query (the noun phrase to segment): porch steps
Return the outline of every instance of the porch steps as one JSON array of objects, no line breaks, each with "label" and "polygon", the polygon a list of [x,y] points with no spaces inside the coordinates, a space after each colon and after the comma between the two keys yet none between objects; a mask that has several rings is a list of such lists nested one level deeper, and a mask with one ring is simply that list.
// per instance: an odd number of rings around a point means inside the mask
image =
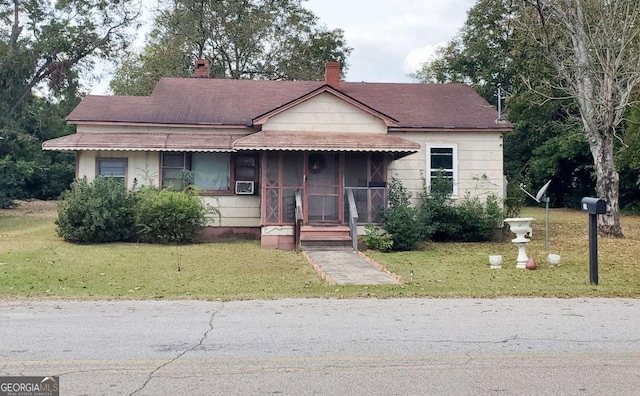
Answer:
[{"label": "porch steps", "polygon": [[345,226],[302,226],[300,239],[301,243],[301,248],[304,250],[342,250],[351,249],[352,242],[349,232],[349,227]]}]

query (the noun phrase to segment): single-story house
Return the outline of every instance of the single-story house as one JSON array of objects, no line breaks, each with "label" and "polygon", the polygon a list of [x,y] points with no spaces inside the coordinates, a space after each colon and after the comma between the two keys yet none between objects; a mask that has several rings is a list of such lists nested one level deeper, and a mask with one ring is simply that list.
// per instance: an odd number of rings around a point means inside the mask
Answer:
[{"label": "single-story house", "polygon": [[[120,177],[129,188],[138,185],[175,186],[184,170],[188,169],[205,202],[220,209],[221,220],[213,219],[207,230],[209,236],[225,234],[249,234],[259,237],[262,247],[288,249],[295,247],[299,223],[311,238],[334,226],[345,228],[357,207],[359,232],[363,233],[362,224],[380,222],[380,209],[386,205],[387,183],[394,176],[415,196],[439,171],[452,180],[452,196],[460,199],[466,194],[503,196],[503,133],[511,129],[511,124],[498,122],[498,112],[466,84],[374,83],[340,81],[340,65],[336,62],[326,63],[326,81],[208,80],[208,62],[199,59],[194,78],[162,78],[150,96],[140,97],[87,95],[66,119],[77,126],[77,133],[43,142],[43,149],[76,152],[76,177],[92,180],[97,175]],[[356,205],[349,205],[350,195]]]}]

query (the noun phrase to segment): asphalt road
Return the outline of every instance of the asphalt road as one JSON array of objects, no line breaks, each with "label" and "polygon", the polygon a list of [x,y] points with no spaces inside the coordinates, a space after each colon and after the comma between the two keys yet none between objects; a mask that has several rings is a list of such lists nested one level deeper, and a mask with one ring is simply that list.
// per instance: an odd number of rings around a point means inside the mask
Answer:
[{"label": "asphalt road", "polygon": [[55,301],[0,301],[0,375],[59,375],[62,395],[640,395],[640,301],[631,299],[473,299],[327,300],[301,300],[225,302],[182,301],[67,302]]}]

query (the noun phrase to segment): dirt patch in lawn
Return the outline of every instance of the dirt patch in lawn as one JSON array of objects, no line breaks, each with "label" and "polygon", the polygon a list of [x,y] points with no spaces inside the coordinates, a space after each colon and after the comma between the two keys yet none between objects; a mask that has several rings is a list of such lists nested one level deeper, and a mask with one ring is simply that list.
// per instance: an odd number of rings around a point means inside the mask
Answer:
[{"label": "dirt patch in lawn", "polygon": [[20,200],[15,200],[12,208],[6,209],[0,209],[0,214],[5,215],[36,215],[42,217],[52,218],[57,216],[57,209],[58,201],[28,200],[24,201]]}]

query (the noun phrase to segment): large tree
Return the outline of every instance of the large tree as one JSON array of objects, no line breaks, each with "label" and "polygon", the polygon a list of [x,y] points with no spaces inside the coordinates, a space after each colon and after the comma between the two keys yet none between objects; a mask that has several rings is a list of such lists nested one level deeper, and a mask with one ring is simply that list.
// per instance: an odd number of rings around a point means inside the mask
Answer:
[{"label": "large tree", "polygon": [[42,83],[48,83],[43,87],[54,93],[60,93],[77,81],[78,74],[89,67],[93,58],[112,58],[129,44],[128,32],[138,14],[140,0],[61,0],[53,1],[31,0],[0,0],[0,88],[0,102],[5,113],[11,114],[18,111],[25,99]]},{"label": "large tree", "polygon": [[599,232],[607,236],[618,237],[623,236],[619,218],[619,177],[614,161],[614,149],[633,90],[640,82],[640,3],[636,0],[524,0],[536,16],[526,20],[525,28],[540,45],[541,49],[559,76],[560,88],[573,98],[579,110],[583,129],[591,151],[596,171],[596,195],[608,202],[607,214],[599,217]]},{"label": "large tree", "polygon": [[0,138],[0,198],[0,206],[7,206],[14,198],[55,198],[66,187],[73,177],[73,156],[57,153],[41,152],[41,141],[72,132],[63,119],[80,99],[79,76],[85,72],[89,73],[94,59],[110,59],[119,55],[129,42],[129,35],[139,11],[140,0],[0,0]]},{"label": "large tree", "polygon": [[490,103],[497,105],[497,88],[501,86],[502,102],[507,96],[505,112],[514,129],[504,135],[504,169],[509,181],[509,192],[518,192],[517,185],[525,182],[530,188],[543,185],[548,179],[554,179],[549,192],[552,206],[575,206],[592,184],[590,168],[584,165],[584,154],[589,155],[583,138],[576,133],[575,108],[569,100],[550,101],[545,98],[559,93],[538,81],[552,80],[556,74],[543,57],[530,56],[538,50],[517,26],[517,20],[522,4],[511,0],[480,0],[469,12],[464,26],[452,41],[438,51],[434,60],[425,64],[413,77],[424,82],[448,82],[452,81],[468,83]]},{"label": "large tree", "polygon": [[313,13],[302,6],[302,0],[172,0],[157,16],[146,47],[140,54],[130,54],[123,63],[111,85],[112,90],[117,94],[142,95],[150,93],[158,79],[163,76],[181,77],[191,74],[193,61],[204,57],[210,61],[210,76],[214,78],[290,80],[310,80],[323,78],[325,61],[338,60],[344,66],[351,49],[347,46],[341,29],[329,30],[319,24],[318,19]]},{"label": "large tree", "polygon": [[[439,81],[456,80],[470,83],[489,100],[495,102],[491,91],[498,83],[512,90],[507,105],[507,112],[515,127],[513,133],[505,135],[505,167],[522,166],[532,173],[554,168],[554,174],[564,176],[565,192],[590,193],[583,187],[590,181],[587,173],[594,171],[596,195],[609,203],[608,214],[599,217],[599,231],[607,236],[622,236],[619,220],[619,177],[614,162],[614,151],[633,89],[640,81],[640,26],[638,0],[480,0],[472,10],[459,38],[443,49],[435,61],[425,66],[418,77]],[[587,147],[592,168],[584,163],[585,156],[581,147]]]}]

